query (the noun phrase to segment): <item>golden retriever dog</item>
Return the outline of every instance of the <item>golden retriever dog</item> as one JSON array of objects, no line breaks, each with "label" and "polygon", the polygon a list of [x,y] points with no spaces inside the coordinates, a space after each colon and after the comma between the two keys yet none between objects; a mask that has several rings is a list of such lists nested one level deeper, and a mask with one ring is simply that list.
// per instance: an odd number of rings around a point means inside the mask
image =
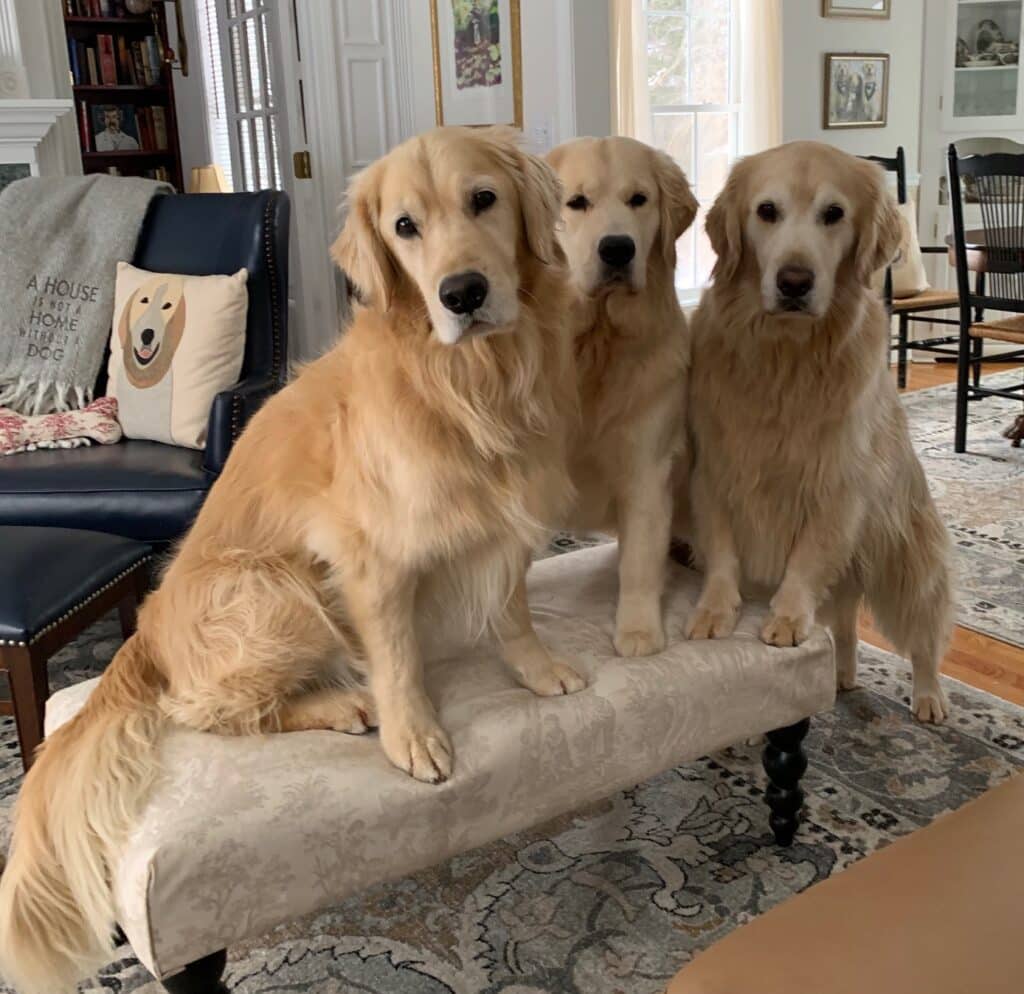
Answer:
[{"label": "golden retriever dog", "polygon": [[777,647],[801,644],[817,617],[835,633],[839,687],[852,688],[856,678],[858,605],[864,597],[880,629],[913,664],[913,713],[923,721],[942,722],[948,710],[937,672],[951,626],[950,544],[910,441],[905,416],[887,365],[890,329],[883,302],[871,288],[872,275],[893,258],[901,236],[900,218],[877,166],[822,144],[798,141],[740,161],[707,217],[707,231],[718,257],[711,284],[692,322],[693,354],[688,404],[695,463],[691,485],[698,549],[706,570],[704,588],[687,628],[690,638],[725,637],[734,629],[743,583],[773,593],[761,639]]},{"label": "golden retriever dog", "polygon": [[[566,459],[567,429],[575,415],[570,341],[564,331],[567,278],[555,235],[560,203],[559,182],[545,162],[521,152],[509,130],[440,129],[405,143],[353,180],[348,218],[332,253],[366,301],[337,346],[271,399],[251,421],[156,591],[143,603],[137,633],[123,645],[80,714],[46,740],[19,798],[10,860],[0,882],[0,959],[4,975],[29,994],[64,991],[109,956],[114,920],[110,877],[117,853],[158,771],[155,746],[166,722],[228,735],[321,728],[358,733],[379,722],[382,748],[393,763],[417,779],[436,783],[452,774],[453,749],[425,689],[415,624],[455,617],[473,633],[492,628],[504,658],[520,681],[536,694],[555,695],[583,687],[583,679],[541,646],[530,621],[522,578],[532,551],[567,511],[574,497]],[[368,688],[318,684],[339,645],[368,681]]]},{"label": "golden retriever dog", "polygon": [[614,644],[621,656],[638,656],[658,652],[666,646],[660,603],[673,513],[673,476],[684,445],[684,403],[688,348],[686,322],[675,291],[676,241],[691,224],[698,207],[682,171],[669,156],[632,138],[579,139],[556,148],[548,157],[563,182],[564,198],[559,239],[568,258],[575,295],[571,316],[583,424],[569,460],[579,499],[569,521],[570,527],[618,532],[620,587]]}]

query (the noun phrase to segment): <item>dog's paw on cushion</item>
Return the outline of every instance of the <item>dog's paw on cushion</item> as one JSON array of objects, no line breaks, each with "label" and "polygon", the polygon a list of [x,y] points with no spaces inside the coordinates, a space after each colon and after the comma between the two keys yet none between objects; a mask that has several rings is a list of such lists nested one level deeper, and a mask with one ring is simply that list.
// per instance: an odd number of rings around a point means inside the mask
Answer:
[{"label": "dog's paw on cushion", "polygon": [[209,414],[215,395],[237,383],[243,362],[248,301],[246,269],[232,275],[194,276],[151,273],[120,261],[117,271],[107,393],[118,400],[119,418],[125,436],[193,448],[204,448]]}]

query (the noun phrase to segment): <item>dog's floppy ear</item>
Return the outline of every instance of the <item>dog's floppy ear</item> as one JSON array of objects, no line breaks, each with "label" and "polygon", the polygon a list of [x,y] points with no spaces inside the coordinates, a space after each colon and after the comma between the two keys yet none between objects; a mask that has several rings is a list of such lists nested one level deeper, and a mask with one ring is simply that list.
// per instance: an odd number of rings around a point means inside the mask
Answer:
[{"label": "dog's floppy ear", "polygon": [[740,216],[741,190],[738,168],[734,167],[723,189],[708,212],[705,227],[712,247],[717,256],[712,275],[715,280],[727,281],[733,278],[741,262],[743,250],[742,222]]},{"label": "dog's floppy ear", "polygon": [[474,136],[487,142],[495,158],[508,172],[515,183],[520,196],[521,212],[527,244],[532,254],[545,264],[553,263],[559,256],[555,228],[561,213],[562,186],[559,179],[551,166],[541,158],[524,152],[520,147],[521,134],[511,127],[502,126],[474,129]]},{"label": "dog's floppy ear", "polygon": [[560,218],[562,193],[561,183],[552,167],[539,157],[518,151],[519,164],[518,171],[522,216],[527,242],[532,252],[542,263],[550,264],[558,257],[556,226]]},{"label": "dog's floppy ear", "polygon": [[661,211],[660,223],[663,255],[668,259],[675,260],[675,244],[678,239],[692,224],[699,207],[684,173],[672,157],[661,151],[655,151],[654,156],[654,169],[659,188]]},{"label": "dog's floppy ear", "polygon": [[893,261],[903,240],[903,220],[893,197],[886,187],[881,170],[872,163],[859,163],[867,172],[865,177],[868,185],[867,202],[869,206],[863,218],[859,220],[855,260],[857,276],[861,283],[869,284],[873,275]]},{"label": "dog's floppy ear", "polygon": [[351,181],[346,199],[348,210],[345,225],[331,249],[331,256],[356,288],[358,296],[363,303],[385,311],[390,308],[397,277],[394,263],[381,235],[379,227],[379,199],[380,167],[375,165],[364,170]]},{"label": "dog's floppy ear", "polygon": [[118,341],[123,348],[128,341],[130,336],[130,315],[135,299],[141,288],[136,288],[128,297],[123,306],[118,323],[117,330]]}]

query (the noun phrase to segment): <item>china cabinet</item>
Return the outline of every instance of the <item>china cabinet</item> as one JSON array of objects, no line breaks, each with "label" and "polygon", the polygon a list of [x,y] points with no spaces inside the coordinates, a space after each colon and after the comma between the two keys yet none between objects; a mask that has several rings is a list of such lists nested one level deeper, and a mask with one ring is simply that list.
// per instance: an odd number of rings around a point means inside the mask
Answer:
[{"label": "china cabinet", "polygon": [[1024,0],[955,0],[947,5],[948,26],[945,60],[947,76],[942,102],[944,129],[953,132],[985,129],[1010,130],[1024,128],[1024,76],[1018,63]]}]

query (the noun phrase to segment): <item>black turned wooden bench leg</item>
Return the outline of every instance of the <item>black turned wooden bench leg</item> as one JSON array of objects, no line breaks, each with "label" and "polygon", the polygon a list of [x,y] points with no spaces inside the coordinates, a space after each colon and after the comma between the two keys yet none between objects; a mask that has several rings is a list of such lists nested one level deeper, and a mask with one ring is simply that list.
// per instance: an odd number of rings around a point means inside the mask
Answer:
[{"label": "black turned wooden bench leg", "polygon": [[809,729],[809,718],[795,724],[766,733],[767,743],[764,749],[762,763],[770,781],[766,790],[765,799],[771,810],[769,823],[778,845],[786,847],[791,845],[800,822],[804,799],[804,793],[798,784],[807,767],[807,758],[801,745]]},{"label": "black turned wooden bench leg", "polygon": [[162,981],[164,988],[171,994],[227,994],[227,988],[220,982],[226,966],[227,958],[227,950],[221,950],[191,963],[181,972]]}]

